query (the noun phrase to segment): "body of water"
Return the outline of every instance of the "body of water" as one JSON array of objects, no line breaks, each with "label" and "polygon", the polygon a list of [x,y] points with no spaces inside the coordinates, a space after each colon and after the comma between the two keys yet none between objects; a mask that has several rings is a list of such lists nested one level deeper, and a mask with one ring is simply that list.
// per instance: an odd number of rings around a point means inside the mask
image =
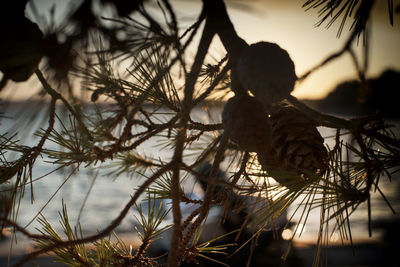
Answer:
[{"label": "body of water", "polygon": [[[18,215],[18,223],[23,226],[30,225],[26,228],[33,232],[39,225],[35,219],[40,211],[53,225],[56,229],[60,230],[59,213],[62,209],[62,200],[67,207],[71,223],[75,225],[79,220],[85,234],[92,233],[104,228],[117,216],[133,194],[138,185],[146,179],[139,175],[131,177],[127,175],[121,175],[117,178],[106,174],[111,170],[102,168],[102,164],[98,163],[93,169],[85,169],[82,164],[79,173],[69,176],[70,170],[66,169],[61,172],[54,172],[42,178],[41,177],[53,171],[58,166],[45,161],[49,159],[40,159],[33,171],[35,181],[32,186],[27,184],[25,195],[22,200]],[[366,203],[363,203],[351,217],[352,236],[355,242],[369,240],[367,226],[368,216]],[[399,177],[394,177],[391,183],[385,176],[381,178],[380,187],[396,211],[400,211],[400,188]],[[295,239],[305,242],[316,243],[318,231],[320,224],[320,208],[311,211],[306,225],[301,236]],[[372,219],[376,221],[396,218],[378,193],[372,193]],[[23,126],[24,132],[20,131],[18,135],[22,143],[32,145],[37,143],[38,138],[33,136],[32,131],[42,124],[43,129],[47,127],[47,120],[41,112],[40,114],[35,116],[35,123],[30,126]],[[7,114],[9,118],[1,118],[1,133],[15,131],[21,106],[11,106]],[[153,157],[160,157],[167,160],[172,153],[168,150],[160,150],[160,144],[154,141],[145,143],[138,151]],[[208,112],[199,109],[194,111],[194,116],[211,123],[220,121],[221,108],[217,107]],[[117,229],[118,232],[132,232],[135,224],[135,219],[132,213],[128,215]],[[324,128],[319,128],[322,136],[326,137],[326,143],[331,147],[333,147],[335,130]],[[382,233],[378,230],[374,230],[372,240],[378,239]],[[201,190],[198,185],[193,188],[196,195],[201,196]],[[48,143],[45,147],[56,148],[56,144]],[[295,209],[295,205],[289,209],[289,214]],[[29,118],[20,118],[23,120],[34,121]],[[33,191],[34,201],[30,200]],[[193,186],[193,181],[186,184]],[[213,212],[218,215],[218,210]],[[298,217],[294,217],[295,222]]]}]

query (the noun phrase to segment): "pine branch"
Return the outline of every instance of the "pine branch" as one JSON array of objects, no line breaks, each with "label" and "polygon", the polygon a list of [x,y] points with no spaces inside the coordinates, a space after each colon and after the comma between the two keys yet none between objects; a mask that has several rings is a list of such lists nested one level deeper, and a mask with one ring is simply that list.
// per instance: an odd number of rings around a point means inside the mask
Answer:
[{"label": "pine branch", "polygon": [[223,159],[225,151],[226,146],[228,142],[228,137],[224,134],[221,139],[220,143],[215,156],[211,171],[209,177],[208,185],[206,190],[204,200],[201,206],[201,208],[198,216],[191,226],[188,230],[187,234],[184,236],[180,245],[180,254],[177,255],[180,259],[182,257],[185,250],[190,239],[193,235],[195,231],[200,225],[205,218],[208,213],[210,205],[214,192],[216,177],[219,166]]},{"label": "pine branch", "polygon": [[46,236],[38,234],[33,234],[26,230],[26,228],[7,218],[3,217],[0,219],[0,220],[4,226],[11,226],[17,231],[21,233],[27,237],[33,239],[43,240],[47,240],[52,239],[48,236]]},{"label": "pine branch", "polygon": [[[319,26],[328,21],[327,28],[334,24],[334,23],[338,18],[343,17],[338,30],[337,37],[340,37],[341,34],[348,18],[353,18],[353,22],[351,26],[357,33],[358,36],[365,30],[366,24],[369,19],[370,13],[375,1],[371,0],[366,1],[364,0],[308,0],[302,5],[308,10],[314,7],[314,9],[319,8],[319,17],[322,17],[316,25]],[[390,21],[392,25],[393,19],[393,0],[388,0],[389,14]]]},{"label": "pine branch", "polygon": [[43,87],[49,95],[50,95],[55,99],[60,99],[66,107],[71,113],[74,117],[79,123],[82,128],[87,135],[90,140],[94,139],[93,138],[90,133],[90,132],[86,127],[81,117],[76,111],[61,94],[54,90],[48,83],[39,69],[35,69],[35,73],[41,83]]},{"label": "pine branch", "polygon": [[16,265],[16,267],[21,266],[25,263],[42,254],[61,248],[66,248],[71,246],[93,242],[101,238],[109,235],[121,222],[126,216],[129,211],[136,202],[141,195],[150,185],[152,183],[164,173],[170,170],[173,164],[168,164],[161,168],[156,172],[137,189],[135,193],[127,204],[117,217],[107,227],[100,231],[96,234],[86,237],[74,240],[62,241],[55,242],[54,244],[30,253],[22,258]]},{"label": "pine branch", "polygon": [[[141,5],[136,11],[140,18],[108,19],[117,28],[110,29],[111,37],[105,39],[116,43],[104,46],[101,38],[93,41],[98,51],[87,53],[98,57],[94,65],[88,55],[85,69],[78,69],[77,75],[84,79],[84,86],[90,91],[93,103],[101,96],[111,101],[115,108],[107,110],[106,106],[96,105],[96,115],[85,115],[70,103],[62,94],[51,87],[40,70],[34,71],[45,91],[51,98],[48,129],[39,131],[40,141],[34,148],[22,146],[11,137],[0,135],[1,179],[11,174],[25,178],[15,186],[15,190],[28,184],[36,158],[42,154],[50,156],[62,167],[84,163],[90,164],[111,159],[116,168],[113,174],[137,175],[139,171],[155,170],[135,192],[130,200],[111,223],[96,234],[85,237],[70,227],[66,212],[63,208],[62,225],[67,238],[63,240],[45,219],[41,220],[45,230],[42,235],[34,235],[15,224],[15,229],[41,243],[41,248],[29,254],[20,261],[18,266],[42,253],[55,252],[60,259],[75,265],[157,265],[156,260],[145,257],[148,247],[164,231],[157,228],[165,215],[156,214],[154,202],[147,215],[139,208],[138,220],[143,230],[138,232],[143,242],[134,256],[123,243],[115,244],[103,239],[118,226],[141,195],[151,186],[149,200],[172,198],[173,228],[168,262],[170,266],[178,266],[183,261],[196,261],[200,257],[225,265],[216,259],[211,258],[209,253],[224,254],[224,249],[232,244],[220,246],[211,244],[215,239],[199,245],[204,221],[212,205],[223,205],[233,198],[236,210],[244,210],[243,200],[252,201],[238,235],[243,232],[245,226],[254,227],[250,237],[239,249],[248,244],[255,244],[261,232],[275,223],[279,216],[299,199],[300,203],[291,215],[289,221],[297,214],[302,224],[307,224],[312,209],[321,208],[319,236],[315,264],[321,263],[321,248],[328,246],[329,236],[338,232],[343,239],[351,238],[350,217],[362,202],[367,202],[369,227],[371,231],[372,214],[370,193],[374,186],[388,205],[393,210],[379,186],[380,175],[385,174],[391,177],[391,167],[399,171],[400,141],[389,130],[380,115],[357,119],[344,119],[315,111],[291,95],[287,100],[316,125],[337,129],[334,149],[329,150],[326,164],[328,171],[320,174],[290,163],[281,165],[276,160],[271,167],[268,162],[261,167],[256,153],[242,150],[238,144],[229,139],[223,124],[195,122],[190,116],[194,107],[219,94],[232,91],[237,95],[248,94],[238,77],[236,66],[241,52],[249,46],[235,31],[223,0],[203,0],[203,7],[198,19],[179,36],[178,20],[169,0],[157,1],[159,19]],[[304,5],[320,9],[322,21],[330,20],[329,25],[345,14],[339,29],[339,35],[343,28],[347,17],[353,18],[350,35],[340,50],[334,52],[299,78],[300,83],[319,69],[348,53],[360,80],[364,82],[369,62],[368,36],[364,35],[366,44],[362,56],[363,62],[356,56],[352,47],[365,28],[375,1],[353,1],[309,0]],[[136,148],[145,142],[159,139],[174,153],[168,164],[137,153]],[[182,180],[190,175],[208,183],[204,199],[196,200],[186,196],[181,185]],[[214,35],[218,35],[228,53],[217,65],[204,64]],[[205,24],[190,71],[187,70],[185,52],[205,19]],[[55,104],[59,99],[71,114],[68,123],[60,120],[61,130],[55,129]],[[217,179],[217,172],[226,152],[229,159],[229,168],[236,172],[227,180]],[[115,73],[111,64],[116,59],[131,64],[124,79]],[[200,205],[181,224],[182,216],[180,206],[182,202]],[[210,157],[214,158],[210,174],[206,176],[195,168]],[[172,73],[177,66],[185,81],[183,88],[176,88]],[[8,161],[5,155],[9,150],[22,154],[18,161]],[[118,29],[127,33],[127,38],[121,41],[112,39]],[[62,151],[43,148],[48,141],[61,145]],[[97,250],[94,254],[87,253],[84,244],[94,242]],[[354,144],[345,144],[340,129],[345,129],[348,137],[354,139]],[[390,20],[393,24],[393,2],[388,0]],[[186,150],[191,152],[190,163],[185,163]],[[344,153],[354,156],[354,161],[344,160]],[[14,223],[0,217],[1,222],[9,224]],[[297,226],[292,237],[303,229]],[[225,188],[216,194],[217,185]],[[150,110],[146,103],[153,104]]]},{"label": "pine branch", "polygon": [[[1,179],[2,183],[10,179],[19,172],[18,184],[17,182],[16,187],[20,183],[24,182],[20,180],[22,174],[21,170],[27,168],[31,169],[34,164],[36,159],[42,152],[43,145],[44,145],[54,127],[55,110],[56,100],[55,98],[52,98],[49,109],[49,116],[48,127],[42,136],[39,142],[35,147],[29,148],[25,147],[16,149],[23,154],[15,163],[10,166],[1,168],[1,172],[2,176]],[[9,146],[5,145],[6,150],[12,148]]]},{"label": "pine branch", "polygon": [[[190,112],[192,108],[193,94],[196,81],[198,77],[205,57],[213,37],[214,33],[210,25],[206,22],[193,65],[185,83],[183,104],[181,118],[173,158],[173,162],[178,163],[173,169],[172,184],[172,192],[178,192],[180,180],[179,169],[179,163],[182,162],[182,157],[186,136],[187,126],[190,116]],[[181,236],[181,215],[179,203],[180,203],[180,195],[176,193],[172,197],[172,208],[174,224],[173,235],[171,241],[168,264],[172,267],[177,265],[179,261],[178,254],[177,255]]]}]

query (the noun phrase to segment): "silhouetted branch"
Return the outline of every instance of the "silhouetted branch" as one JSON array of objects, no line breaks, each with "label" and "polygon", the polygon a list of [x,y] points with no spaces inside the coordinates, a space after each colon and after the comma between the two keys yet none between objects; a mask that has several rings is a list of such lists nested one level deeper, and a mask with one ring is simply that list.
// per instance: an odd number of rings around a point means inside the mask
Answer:
[{"label": "silhouetted branch", "polygon": [[228,143],[228,136],[225,134],[223,134],[217,150],[209,177],[209,182],[205,194],[204,200],[201,206],[199,214],[195,221],[192,224],[188,230],[185,236],[184,236],[180,245],[180,254],[178,255],[179,259],[182,257],[188,243],[192,237],[195,231],[206,217],[208,213],[214,192],[216,177],[220,164],[224,157],[226,146]]},{"label": "silhouetted branch", "polygon": [[[192,68],[186,79],[184,91],[184,97],[180,125],[177,136],[174,154],[173,158],[173,162],[178,163],[182,162],[182,158],[185,141],[188,122],[190,118],[190,112],[192,108],[194,87],[200,72],[205,57],[214,35],[214,31],[207,19],[200,41]],[[180,262],[177,254],[177,250],[179,246],[182,233],[181,230],[181,213],[179,204],[180,202],[179,190],[180,182],[180,169],[178,164],[173,167],[172,184],[172,209],[174,222],[173,235],[171,241],[168,264],[172,267],[177,265]]]},{"label": "silhouetted branch", "polygon": [[60,99],[69,111],[74,117],[78,122],[80,126],[84,131],[87,135],[90,140],[94,140],[90,132],[82,120],[82,118],[78,113],[77,115],[76,111],[63,96],[51,87],[48,83],[39,69],[35,69],[35,73],[42,85],[46,92],[54,98],[56,99]]},{"label": "silhouetted branch", "polygon": [[6,218],[2,217],[4,218],[0,218],[0,222],[2,222],[4,227],[11,226],[17,231],[28,237],[32,239],[38,239],[49,240],[53,240],[50,236],[46,236],[38,234],[33,234],[26,230],[26,229],[15,222],[10,220],[11,219]]},{"label": "silhouetted branch", "polygon": [[110,234],[121,222],[126,216],[138,199],[147,188],[158,178],[166,172],[170,170],[173,165],[170,163],[160,168],[140,186],[130,200],[125,206],[118,216],[105,228],[96,234],[81,239],[66,241],[56,242],[52,245],[30,253],[21,259],[15,266],[21,266],[25,263],[42,254],[47,253],[56,249],[68,247],[80,244],[83,244],[93,242]]}]

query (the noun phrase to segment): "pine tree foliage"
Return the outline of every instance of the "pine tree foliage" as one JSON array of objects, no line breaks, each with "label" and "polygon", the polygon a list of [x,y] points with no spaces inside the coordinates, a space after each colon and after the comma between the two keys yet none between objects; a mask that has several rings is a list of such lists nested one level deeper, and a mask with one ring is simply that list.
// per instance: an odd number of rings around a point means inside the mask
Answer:
[{"label": "pine tree foliage", "polygon": [[[328,246],[331,234],[337,233],[344,242],[351,241],[350,215],[363,203],[368,203],[368,222],[371,230],[371,192],[377,191],[386,202],[389,209],[394,211],[380,187],[380,179],[390,179],[400,168],[400,141],[382,115],[351,119],[339,118],[313,110],[291,95],[287,95],[284,103],[296,112],[287,120],[300,122],[284,138],[268,139],[262,151],[256,146],[251,151],[232,140],[221,122],[210,115],[205,119],[196,118],[194,110],[199,109],[209,114],[210,107],[220,100],[226,101],[232,94],[249,97],[248,88],[243,88],[237,66],[241,52],[249,45],[237,35],[222,0],[204,0],[196,21],[187,27],[180,23],[169,0],[153,1],[135,1],[125,10],[115,1],[117,13],[108,18],[97,16],[91,9],[91,1],[85,1],[58,27],[46,27],[42,42],[53,49],[44,53],[42,65],[35,67],[33,78],[42,84],[42,94],[48,106],[47,127],[36,130],[39,142],[30,148],[17,139],[17,132],[0,133],[0,219],[2,227],[9,227],[35,241],[37,247],[19,262],[17,267],[42,254],[50,254],[59,262],[72,266],[177,266],[203,259],[226,266],[225,257],[233,247],[235,253],[255,244],[265,230],[277,229],[278,221],[290,206],[295,206],[285,227],[289,228],[296,215],[297,225],[292,237],[302,232],[312,210],[320,209],[320,226],[315,266],[323,265],[322,248]],[[50,178],[53,172],[68,169],[77,174],[82,168],[104,168],[111,177],[127,176],[139,183],[129,200],[110,224],[90,235],[84,235],[83,226],[72,227],[64,203],[60,215],[60,224],[64,232],[59,234],[44,216],[37,218],[41,226],[35,235],[17,223],[18,207],[28,185],[34,202],[35,179]],[[351,55],[360,80],[364,81],[368,65],[361,66],[351,46],[365,30],[375,1],[330,1],[305,1],[304,8],[318,8],[322,23],[328,20],[328,27],[343,14],[338,34],[342,32],[346,19],[352,17],[351,34],[342,49],[299,77],[297,83],[305,80],[316,70],[347,53]],[[324,168],[293,163],[289,157],[304,155],[297,150],[301,144],[287,139],[303,130],[318,139],[317,126],[336,129],[334,147],[321,144],[319,156]],[[223,222],[230,213],[245,213],[245,220],[240,228],[202,242],[203,231],[210,209],[215,206],[226,208]],[[140,239],[140,245],[132,249],[112,232],[133,209],[137,210],[138,227],[134,230]],[[188,195],[183,185],[189,176],[206,185],[203,199],[195,199]],[[168,253],[155,256],[148,253],[153,243],[167,231],[171,233]],[[160,152],[169,151],[169,156],[150,155],[138,148],[151,142],[156,143]],[[37,178],[33,168],[42,161],[51,164],[55,169],[42,177]],[[228,54],[213,58],[210,52],[218,36]],[[266,114],[261,114],[268,125],[273,110],[270,104],[260,103]],[[189,215],[182,213],[180,203],[197,205]],[[171,201],[171,209],[163,211],[156,200]],[[393,1],[388,1],[390,21],[393,25]],[[80,81],[80,97],[73,88],[74,79]],[[206,173],[199,171],[205,161],[212,161]],[[219,168],[229,169],[226,179],[219,176]],[[168,214],[173,218],[170,226],[162,225]],[[147,209],[138,202],[146,195]],[[60,44],[55,37],[62,35],[67,39]],[[246,231],[251,233],[244,240],[240,238]],[[225,239],[235,233],[236,239]],[[58,64],[60,60],[66,62],[62,67]],[[257,155],[263,152],[264,161]],[[8,82],[3,76],[2,86]],[[195,46],[194,56],[189,51]],[[261,127],[264,132],[272,127]],[[285,168],[277,165],[286,162]],[[272,158],[279,153],[279,160]],[[367,51],[363,56],[367,62]]]}]

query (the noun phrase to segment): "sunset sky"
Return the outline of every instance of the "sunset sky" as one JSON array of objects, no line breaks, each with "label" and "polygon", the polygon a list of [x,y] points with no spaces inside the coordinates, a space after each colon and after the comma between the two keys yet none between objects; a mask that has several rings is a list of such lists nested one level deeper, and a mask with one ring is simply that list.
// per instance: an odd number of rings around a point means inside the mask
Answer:
[{"label": "sunset sky", "polygon": [[[329,29],[325,29],[326,23],[320,27],[314,27],[319,20],[317,10],[310,10],[306,12],[302,5],[305,1],[282,0],[278,1],[270,0],[228,0],[226,2],[231,19],[239,35],[249,43],[261,41],[275,42],[288,51],[296,66],[296,72],[298,76],[317,64],[330,54],[339,50],[343,45],[349,32],[347,26],[339,39],[336,35],[340,19]],[[396,14],[394,20],[394,26],[390,25],[388,16],[387,1],[377,1],[370,25],[370,33],[371,39],[368,77],[375,77],[389,67],[400,71],[400,16]],[[349,55],[346,54],[315,73],[305,81],[297,85],[293,94],[300,98],[320,98],[325,96],[340,82],[357,77],[355,69]],[[176,10],[182,27],[190,25],[200,12],[201,0],[177,0],[172,2]],[[57,18],[63,15],[69,2],[80,2],[76,0],[68,1],[42,0],[34,0],[35,4],[41,14],[48,15],[52,6],[55,2]],[[31,13],[28,6],[27,12],[28,17],[32,18]],[[361,41],[357,51],[359,52],[362,46]],[[400,1],[394,1],[395,8]]]},{"label": "sunset sky", "polygon": [[[340,49],[348,36],[348,26],[339,39],[335,36],[340,23],[339,19],[329,30],[325,28],[326,24],[320,27],[313,26],[319,21],[317,10],[310,10],[306,12],[302,5],[306,1],[295,1],[285,0],[281,1],[265,0],[258,1],[248,1],[247,6],[252,8],[245,12],[235,7],[235,3],[243,3],[239,1],[228,2],[231,18],[239,34],[249,43],[257,42],[262,40],[276,43],[288,51],[296,66],[296,72],[298,76],[319,63],[330,54]],[[400,18],[397,14],[393,27],[389,24],[387,1],[378,1],[372,19],[369,67],[368,75],[373,76],[378,75],[388,67],[400,70]],[[324,97],[339,82],[357,77],[350,56],[346,54],[315,73],[304,82],[297,86],[294,95],[303,98],[317,98]],[[360,52],[361,42],[358,49]]]}]

